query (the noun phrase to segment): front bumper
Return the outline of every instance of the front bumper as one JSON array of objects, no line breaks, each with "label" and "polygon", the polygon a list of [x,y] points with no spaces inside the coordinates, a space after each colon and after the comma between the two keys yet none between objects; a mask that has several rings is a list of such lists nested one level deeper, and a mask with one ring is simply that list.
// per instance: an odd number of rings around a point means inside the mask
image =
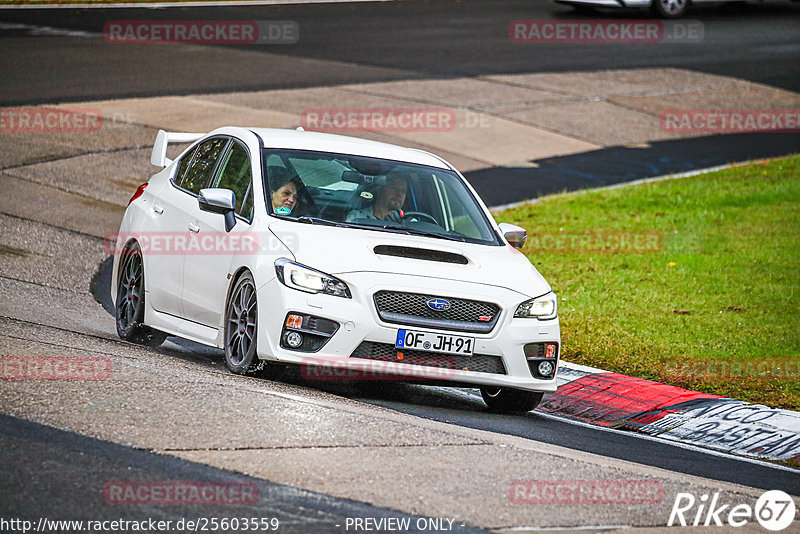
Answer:
[{"label": "front bumper", "polygon": [[[258,339],[258,355],[260,359],[317,366],[328,366],[341,371],[324,376],[336,377],[349,376],[380,379],[389,378],[480,386],[495,386],[545,392],[555,391],[557,370],[550,379],[535,378],[522,347],[532,343],[556,343],[560,349],[560,332],[558,319],[544,321],[528,318],[514,318],[513,313],[521,302],[539,295],[525,295],[505,288],[429,277],[362,272],[335,275],[350,286],[352,299],[307,293],[288,288],[275,279],[258,289],[259,322]],[[502,310],[494,328],[488,333],[470,333],[388,323],[380,319],[372,295],[381,290],[432,294],[444,297],[473,299],[497,303]],[[427,357],[407,350],[404,360],[386,361],[385,350],[393,351],[398,332],[401,328],[475,338],[473,353],[488,361],[500,359],[500,371],[472,363],[464,364],[460,356],[427,353]],[[313,316],[336,322],[339,326],[321,347],[312,352],[289,349],[282,340],[286,318],[289,313]],[[365,346],[378,346],[383,359],[364,357]],[[557,351],[554,361],[556,367],[560,355]],[[342,374],[341,369],[355,372]]]}]

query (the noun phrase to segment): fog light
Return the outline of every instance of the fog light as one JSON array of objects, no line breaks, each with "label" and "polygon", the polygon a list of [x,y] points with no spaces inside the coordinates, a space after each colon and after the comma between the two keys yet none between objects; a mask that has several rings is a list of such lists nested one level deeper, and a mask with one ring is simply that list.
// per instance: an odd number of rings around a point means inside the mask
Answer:
[{"label": "fog light", "polygon": [[288,346],[292,348],[297,348],[301,346],[303,342],[303,337],[300,333],[296,332],[290,332],[286,334],[285,340]]},{"label": "fog light", "polygon": [[549,361],[543,361],[538,364],[538,373],[542,376],[549,376],[553,373],[554,369],[554,364]]}]

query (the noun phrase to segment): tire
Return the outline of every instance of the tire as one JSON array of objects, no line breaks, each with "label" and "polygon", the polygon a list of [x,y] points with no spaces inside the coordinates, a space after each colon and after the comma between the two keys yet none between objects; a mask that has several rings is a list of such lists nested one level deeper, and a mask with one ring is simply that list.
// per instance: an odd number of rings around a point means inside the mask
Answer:
[{"label": "tire", "polygon": [[651,9],[656,16],[667,19],[683,17],[689,5],[689,0],[652,0]]},{"label": "tire", "polygon": [[543,396],[543,392],[536,392],[494,387],[480,387],[481,394],[490,411],[498,413],[524,413],[535,409],[539,404]]},{"label": "tire", "polygon": [[226,365],[231,372],[242,375],[253,374],[261,369],[263,365],[256,355],[257,311],[256,293],[254,280],[250,272],[246,271],[237,279],[226,307],[224,342]]},{"label": "tire", "polygon": [[165,341],[167,334],[144,325],[145,294],[144,289],[144,268],[141,250],[138,244],[134,242],[125,249],[121,257],[119,272],[115,310],[116,327],[118,335],[123,340],[152,347],[157,347]]}]

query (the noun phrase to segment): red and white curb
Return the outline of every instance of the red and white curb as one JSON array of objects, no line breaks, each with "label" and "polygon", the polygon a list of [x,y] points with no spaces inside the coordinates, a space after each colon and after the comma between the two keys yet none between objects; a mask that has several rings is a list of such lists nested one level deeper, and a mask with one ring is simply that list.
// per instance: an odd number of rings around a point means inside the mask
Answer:
[{"label": "red and white curb", "polygon": [[630,430],[711,449],[756,458],[800,461],[800,412],[772,408],[765,406],[698,392],[661,383],[561,361],[558,373],[558,392],[546,394],[538,409],[542,411],[593,424],[620,429]]}]

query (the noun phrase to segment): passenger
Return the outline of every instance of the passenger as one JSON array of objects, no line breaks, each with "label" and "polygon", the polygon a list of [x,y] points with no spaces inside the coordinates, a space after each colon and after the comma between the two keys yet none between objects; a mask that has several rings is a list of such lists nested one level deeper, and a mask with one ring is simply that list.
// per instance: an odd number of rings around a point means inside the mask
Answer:
[{"label": "passenger", "polygon": [[300,178],[294,177],[290,177],[288,173],[285,169],[278,167],[278,170],[270,172],[269,180],[271,195],[273,212],[280,215],[289,215],[296,206],[298,201],[299,191],[298,182]]},{"label": "passenger", "polygon": [[350,211],[346,218],[346,222],[351,222],[360,219],[387,220],[395,222],[400,222],[402,218],[402,207],[404,203],[407,190],[407,184],[405,180],[402,176],[389,174],[386,178],[386,184],[379,187],[375,190],[373,201],[370,205],[362,209]]}]

